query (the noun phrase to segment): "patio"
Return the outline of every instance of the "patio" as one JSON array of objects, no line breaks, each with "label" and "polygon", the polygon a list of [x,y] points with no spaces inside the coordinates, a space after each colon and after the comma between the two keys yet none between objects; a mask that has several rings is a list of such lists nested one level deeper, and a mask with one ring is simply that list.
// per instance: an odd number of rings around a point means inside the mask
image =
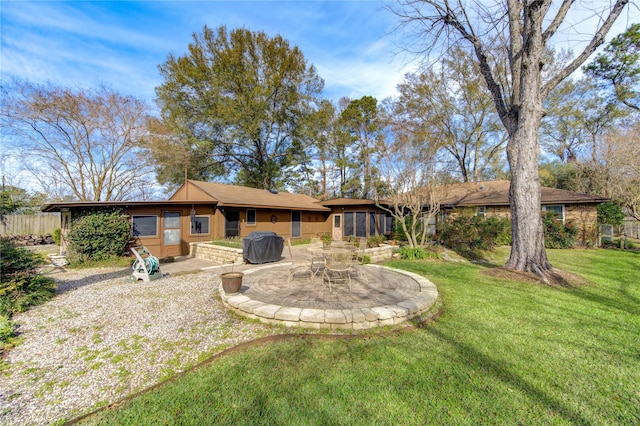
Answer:
[{"label": "patio", "polygon": [[[259,266],[243,265],[244,278],[240,292],[233,294],[225,294],[221,285],[219,290],[223,303],[241,315],[268,323],[280,324],[285,326],[321,329],[365,329],[381,326],[399,324],[426,311],[436,301],[438,294],[437,289],[433,283],[419,275],[378,265],[362,265],[358,266],[367,279],[355,277],[351,280],[351,291],[347,285],[334,285],[331,292],[321,276],[316,276],[313,281],[308,277],[298,277],[288,280],[291,261],[286,257],[280,262]],[[304,247],[293,247],[297,252],[307,252]]]}]

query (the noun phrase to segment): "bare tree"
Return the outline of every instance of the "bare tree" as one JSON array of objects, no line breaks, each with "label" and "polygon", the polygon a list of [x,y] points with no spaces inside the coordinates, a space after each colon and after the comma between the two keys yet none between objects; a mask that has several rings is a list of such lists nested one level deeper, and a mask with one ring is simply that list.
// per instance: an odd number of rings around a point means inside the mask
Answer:
[{"label": "bare tree", "polygon": [[70,189],[76,199],[100,201],[133,199],[141,196],[140,187],[152,186],[155,181],[150,174],[150,164],[146,157],[141,155],[137,145],[144,131],[144,120],[147,109],[143,102],[128,96],[121,95],[104,87],[94,91],[35,85],[27,82],[15,81],[5,88],[7,96],[3,101],[1,118],[3,127],[10,132],[9,142],[23,153],[23,166],[32,172],[44,190],[50,193],[58,192],[61,184]]},{"label": "bare tree", "polygon": [[399,97],[397,107],[415,115],[415,119],[429,124],[437,134],[439,139],[445,142],[442,147],[447,154],[447,159],[452,165],[452,172],[460,176],[464,182],[489,179],[504,167],[504,147],[506,140],[506,135],[496,114],[492,99],[478,71],[477,65],[472,62],[471,54],[460,48],[455,48],[450,51],[438,67],[418,73],[405,75],[404,80],[398,85]]},{"label": "bare tree", "polygon": [[418,110],[406,109],[404,100],[400,99],[387,105],[388,111],[389,130],[394,134],[386,149],[386,155],[380,157],[381,174],[386,183],[384,201],[380,196],[376,196],[376,206],[390,213],[406,234],[410,248],[424,246],[428,237],[428,223],[440,212],[440,200],[444,199],[441,192],[445,187],[440,181],[437,167],[439,163],[437,154],[444,143],[432,129],[431,123],[423,121]]},{"label": "bare tree", "polygon": [[602,192],[627,209],[628,213],[636,219],[640,221],[640,142],[640,122],[636,122],[633,126],[622,130],[611,132],[601,139],[592,164],[598,168],[598,174],[602,187]]},{"label": "bare tree", "polygon": [[[438,43],[464,44],[472,47],[482,75],[491,93],[499,116],[508,133],[507,155],[512,175],[510,198],[512,222],[512,245],[510,257],[505,267],[512,270],[533,272],[547,280],[552,268],[546,254],[540,208],[540,185],[538,174],[540,124],[544,112],[543,101],[552,89],[581,66],[603,41],[605,36],[629,0],[617,0],[612,6],[608,2],[598,10],[593,10],[593,14],[600,17],[592,36],[580,53],[569,63],[552,74],[543,76],[545,67],[545,51],[571,11],[574,1],[566,0],[552,8],[552,0],[512,0],[496,1],[489,6],[486,1],[438,0],[400,0],[399,6],[393,10],[400,18],[403,25],[415,30],[425,43],[423,52],[433,52]],[[501,54],[507,60],[505,67],[500,59]],[[502,50],[500,55],[493,54],[495,48]]]}]

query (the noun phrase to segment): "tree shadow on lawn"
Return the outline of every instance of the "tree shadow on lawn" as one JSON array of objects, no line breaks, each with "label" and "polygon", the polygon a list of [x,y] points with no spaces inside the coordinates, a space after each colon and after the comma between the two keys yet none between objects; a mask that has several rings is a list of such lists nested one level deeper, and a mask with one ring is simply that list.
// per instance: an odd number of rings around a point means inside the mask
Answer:
[{"label": "tree shadow on lawn", "polygon": [[66,292],[105,281],[111,280],[119,278],[124,278],[131,275],[132,271],[131,268],[122,268],[124,269],[101,273],[85,276],[81,278],[69,280],[61,279],[56,281],[57,286],[56,291],[57,294],[62,294]]},{"label": "tree shadow on lawn", "polygon": [[468,368],[478,371],[484,371],[500,380],[500,381],[520,390],[534,401],[547,407],[550,411],[554,412],[572,424],[591,424],[590,419],[583,417],[580,412],[571,408],[562,401],[547,394],[543,391],[535,386],[529,383],[516,372],[508,369],[501,363],[479,352],[474,348],[455,339],[438,330],[437,327],[427,327],[426,330],[438,338],[450,344],[459,354]]}]

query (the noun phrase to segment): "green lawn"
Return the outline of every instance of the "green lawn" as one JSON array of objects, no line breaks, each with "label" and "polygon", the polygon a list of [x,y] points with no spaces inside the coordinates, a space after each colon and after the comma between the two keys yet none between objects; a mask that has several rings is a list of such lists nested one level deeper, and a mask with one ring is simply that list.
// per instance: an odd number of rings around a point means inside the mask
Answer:
[{"label": "green lawn", "polygon": [[417,330],[353,339],[330,340],[317,338],[299,338],[261,346],[215,360],[210,365],[89,420],[103,424],[278,424],[299,425],[368,424],[397,425],[454,424],[458,425],[497,424],[555,424],[640,425],[640,253],[597,250],[549,250],[553,266],[578,273],[593,283],[574,289],[556,288],[492,278],[481,274],[483,266],[441,262],[394,262],[390,264],[425,275],[437,285],[444,303],[443,313],[435,322]]}]

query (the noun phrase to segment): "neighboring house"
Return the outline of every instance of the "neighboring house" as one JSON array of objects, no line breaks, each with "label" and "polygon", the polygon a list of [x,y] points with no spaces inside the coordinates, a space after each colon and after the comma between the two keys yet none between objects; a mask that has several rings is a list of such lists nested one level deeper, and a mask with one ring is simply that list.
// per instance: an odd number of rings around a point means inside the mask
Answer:
[{"label": "neighboring house", "polygon": [[[504,180],[472,182],[448,185],[443,198],[440,202],[443,215],[467,214],[482,216],[497,216],[507,218],[511,216],[509,200],[509,193],[510,181]],[[578,227],[579,231],[579,239],[583,242],[595,242],[597,235],[597,205],[611,200],[608,198],[554,188],[541,187],[541,207],[543,211],[553,212],[560,222]]]}]

